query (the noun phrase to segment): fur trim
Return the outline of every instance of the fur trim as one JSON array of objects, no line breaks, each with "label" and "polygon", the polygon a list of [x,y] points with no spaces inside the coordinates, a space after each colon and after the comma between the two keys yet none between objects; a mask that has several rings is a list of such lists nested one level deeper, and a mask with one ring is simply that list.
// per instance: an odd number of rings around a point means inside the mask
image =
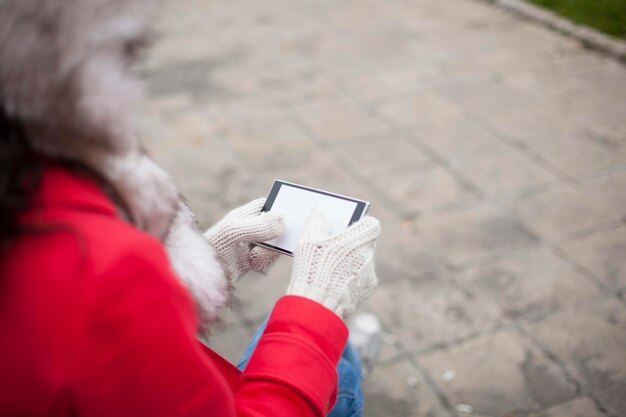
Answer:
[{"label": "fur trim", "polygon": [[201,235],[198,229],[195,217],[191,211],[185,204],[181,203],[177,214],[166,239],[166,245],[173,267],[181,279],[187,286],[193,295],[197,308],[200,321],[203,328],[215,321],[219,314],[219,307],[226,305],[230,293],[228,281],[224,277],[225,275],[213,249]]},{"label": "fur trim", "polygon": [[[104,162],[104,166],[99,167],[109,181],[116,186],[116,190],[121,198],[128,206],[129,213],[135,225],[139,228],[161,238],[165,236],[179,208],[180,198],[178,191],[171,177],[145,154],[133,152]],[[101,161],[93,161],[97,163]]]},{"label": "fur trim", "polygon": [[139,228],[164,240],[173,268],[192,293],[203,329],[218,318],[218,310],[227,303],[229,285],[213,251],[197,229],[194,216],[183,202],[170,176],[149,158],[142,149],[136,124],[136,108],[141,96],[141,89],[130,68],[138,45],[145,41],[145,17],[153,0],[0,0],[0,104],[8,115],[22,122],[33,147],[43,154],[80,161],[101,175],[112,187],[125,204],[131,221]]}]

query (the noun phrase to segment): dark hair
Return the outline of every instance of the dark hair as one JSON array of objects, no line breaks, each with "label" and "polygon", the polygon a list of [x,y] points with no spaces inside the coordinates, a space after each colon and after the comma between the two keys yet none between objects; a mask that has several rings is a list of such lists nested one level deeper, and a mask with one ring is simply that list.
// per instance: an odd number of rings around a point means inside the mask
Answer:
[{"label": "dark hair", "polygon": [[17,213],[28,206],[31,196],[37,189],[40,182],[43,162],[32,149],[27,140],[22,124],[17,120],[7,115],[4,109],[0,105],[0,249],[12,238],[21,232],[16,217]]}]

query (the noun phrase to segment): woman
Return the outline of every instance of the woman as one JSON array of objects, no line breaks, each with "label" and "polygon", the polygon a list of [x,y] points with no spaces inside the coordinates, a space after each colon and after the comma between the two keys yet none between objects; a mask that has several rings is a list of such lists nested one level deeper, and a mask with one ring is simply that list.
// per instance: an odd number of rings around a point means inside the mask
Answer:
[{"label": "woman", "polygon": [[228,301],[231,287],[249,270],[266,271],[277,255],[251,243],[275,238],[283,232],[282,218],[261,211],[262,199],[235,210],[202,235],[197,229],[195,220],[170,179],[142,150],[132,112],[140,93],[129,69],[145,39],[145,18],[150,0],[5,0],[0,3],[0,360],[0,416],[324,416],[330,411],[335,416],[357,415],[359,409],[333,408],[337,394],[337,369],[348,336],[344,321],[371,292],[377,281],[373,266],[373,247],[380,230],[378,222],[369,216],[337,236],[329,237],[327,221],[319,214],[310,219],[295,252],[292,277],[285,296],[277,302],[253,351],[246,356],[244,371],[240,371],[197,341],[196,332],[209,330]]}]

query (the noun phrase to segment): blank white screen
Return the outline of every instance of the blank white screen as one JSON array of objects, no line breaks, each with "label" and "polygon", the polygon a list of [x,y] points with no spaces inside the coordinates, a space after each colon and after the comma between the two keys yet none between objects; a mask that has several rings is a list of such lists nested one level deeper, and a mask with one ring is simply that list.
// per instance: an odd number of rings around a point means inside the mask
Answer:
[{"label": "blank white screen", "polygon": [[293,252],[304,225],[313,209],[317,208],[326,215],[330,223],[330,234],[335,234],[345,229],[349,224],[358,203],[293,187],[283,184],[280,189],[272,206],[270,212],[278,213],[284,216],[287,231],[279,238],[265,243]]}]

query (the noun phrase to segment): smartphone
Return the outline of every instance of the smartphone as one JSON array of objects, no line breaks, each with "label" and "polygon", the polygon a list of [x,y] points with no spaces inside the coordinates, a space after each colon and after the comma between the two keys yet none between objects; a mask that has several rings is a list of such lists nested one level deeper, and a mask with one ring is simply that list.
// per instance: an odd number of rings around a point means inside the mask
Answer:
[{"label": "smartphone", "polygon": [[366,201],[280,180],[275,180],[269,193],[262,211],[278,213],[284,216],[286,231],[281,237],[267,242],[258,242],[258,244],[292,256],[297,242],[307,220],[312,211],[316,208],[326,215],[330,223],[330,235],[338,233],[362,218],[366,214],[370,204]]}]

